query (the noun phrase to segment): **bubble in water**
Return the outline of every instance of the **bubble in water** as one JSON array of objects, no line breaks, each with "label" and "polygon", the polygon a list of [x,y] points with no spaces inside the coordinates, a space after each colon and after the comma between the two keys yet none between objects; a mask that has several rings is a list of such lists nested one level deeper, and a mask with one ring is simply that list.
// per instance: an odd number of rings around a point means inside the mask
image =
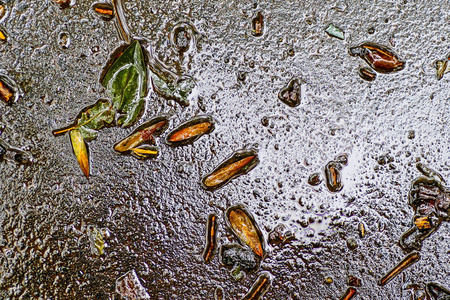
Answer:
[{"label": "bubble in water", "polygon": [[195,47],[196,43],[197,43],[196,38],[197,31],[193,25],[187,22],[182,22],[174,26],[171,32],[170,37],[171,44],[176,48],[179,53],[183,53]]}]

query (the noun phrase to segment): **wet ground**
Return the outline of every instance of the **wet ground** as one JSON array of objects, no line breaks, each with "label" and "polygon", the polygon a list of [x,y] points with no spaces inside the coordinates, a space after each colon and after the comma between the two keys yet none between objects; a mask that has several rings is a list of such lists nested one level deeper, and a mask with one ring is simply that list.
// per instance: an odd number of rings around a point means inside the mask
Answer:
[{"label": "wet ground", "polygon": [[[0,67],[22,87],[25,96],[12,106],[0,101],[0,123],[4,128],[1,139],[13,146],[29,150],[35,161],[29,166],[5,159],[0,164],[0,299],[121,299],[115,292],[116,279],[133,269],[152,299],[213,299],[216,287],[223,287],[225,299],[241,299],[262,271],[269,271],[275,279],[264,299],[337,299],[346,291],[348,275],[358,276],[362,284],[355,299],[411,299],[411,292],[404,287],[412,283],[421,284],[432,281],[450,287],[448,224],[444,223],[439,230],[424,242],[419,261],[384,287],[377,286],[377,281],[406,254],[398,245],[399,236],[410,227],[413,209],[407,205],[409,186],[419,174],[414,164],[420,161],[449,178],[449,75],[437,80],[433,61],[447,58],[449,44],[450,4],[446,1],[314,1],[125,1],[125,11],[133,36],[147,38],[162,61],[178,64],[178,70],[196,79],[198,93],[186,108],[151,91],[147,97],[145,113],[136,125],[128,129],[114,127],[101,130],[98,138],[90,143],[91,173],[89,180],[84,176],[72,152],[69,135],[54,137],[51,131],[71,123],[82,109],[108,96],[98,80],[108,57],[121,43],[112,22],[102,21],[91,9],[92,1],[79,1],[72,7],[62,10],[52,1],[2,0],[7,13],[0,23],[7,32],[8,41],[0,43]],[[208,265],[202,261],[206,222],[210,213],[218,214],[219,244],[237,242],[224,222],[224,211],[234,204],[244,204],[251,211],[265,236],[280,222],[294,231],[296,239],[281,246],[271,247],[259,270],[250,273],[241,281],[235,282],[228,269],[220,265],[217,254]],[[188,146],[173,149],[157,139],[160,155],[155,159],[142,161],[115,153],[112,146],[130,133],[138,125],[161,113],[171,116],[170,130],[195,115],[210,115],[217,120],[215,131]],[[378,74],[374,82],[366,82],[358,76],[358,68],[367,66],[361,59],[348,55],[348,48],[367,41],[388,46],[406,62],[405,69],[393,74]],[[215,192],[205,191],[200,184],[201,179],[235,151],[247,147],[258,148],[260,163],[256,168]],[[318,172],[324,180],[324,166],[341,153],[349,154],[348,165],[342,169],[343,190],[336,193],[329,192],[324,182],[315,187],[308,184],[309,175]],[[169,40],[171,30],[180,22],[191,24],[197,31],[197,46],[178,57]],[[302,79],[301,104],[296,107],[287,106],[278,99],[278,93],[294,76]],[[93,227],[103,231],[106,245],[102,257],[91,249],[88,234]],[[263,35],[258,37],[252,34],[252,20],[259,11],[264,17]],[[345,32],[344,41],[328,36],[325,30],[331,22]],[[363,222],[367,233],[364,238],[359,238],[358,225]],[[358,247],[352,250],[346,245],[353,238]]]}]

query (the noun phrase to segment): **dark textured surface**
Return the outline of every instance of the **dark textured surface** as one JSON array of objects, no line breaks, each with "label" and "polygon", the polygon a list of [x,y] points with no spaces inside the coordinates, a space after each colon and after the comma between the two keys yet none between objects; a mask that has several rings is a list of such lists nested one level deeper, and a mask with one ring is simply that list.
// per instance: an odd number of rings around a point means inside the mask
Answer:
[{"label": "dark textured surface", "polygon": [[[6,0],[7,15],[0,21],[8,34],[8,42],[0,44],[0,66],[24,89],[24,97],[11,107],[0,101],[0,124],[6,126],[1,138],[13,146],[28,148],[35,159],[30,166],[0,160],[0,299],[115,299],[115,280],[133,268],[153,299],[212,299],[217,285],[224,289],[225,299],[240,299],[263,269],[275,276],[265,299],[337,299],[346,291],[348,274],[360,278],[362,284],[355,299],[410,299],[410,292],[401,288],[407,283],[437,282],[448,287],[450,283],[448,223],[423,243],[420,261],[382,288],[376,281],[406,255],[397,244],[399,236],[410,226],[413,211],[406,203],[411,182],[419,175],[414,165],[419,160],[449,178],[449,75],[437,81],[433,61],[447,57],[449,45],[450,4],[446,1],[270,1],[126,1],[125,10],[134,36],[147,38],[165,63],[178,63],[178,69],[196,79],[199,97],[185,108],[149,92],[145,113],[136,126],[126,129],[115,127],[101,130],[97,139],[89,143],[91,158],[91,176],[89,181],[84,177],[72,152],[68,135],[54,138],[51,131],[71,123],[82,109],[107,96],[99,82],[100,74],[110,54],[120,45],[113,24],[100,19],[89,9],[93,2],[78,0],[75,6],[61,11],[52,1]],[[244,203],[255,217],[265,236],[282,221],[294,232],[297,239],[284,245],[271,248],[259,271],[252,272],[241,282],[234,282],[227,268],[219,266],[217,253],[209,265],[202,260],[206,219],[211,212],[219,215],[219,244],[236,242],[225,225],[223,212],[230,205]],[[157,159],[142,161],[115,153],[112,146],[130,133],[138,125],[163,112],[172,118],[170,129],[196,115],[210,115],[217,120],[215,131],[189,146],[174,149],[165,145],[162,137],[156,139],[161,152]],[[363,61],[348,54],[348,48],[366,41],[389,46],[406,62],[406,68],[397,74],[379,75],[372,83],[358,77],[358,69],[366,66]],[[261,163],[248,174],[236,179],[218,191],[208,192],[201,188],[200,179],[235,151],[246,147],[257,147]],[[341,153],[349,153],[348,165],[342,168],[343,191],[331,195],[323,182],[315,188],[307,184],[310,174],[323,171],[325,165]],[[181,58],[169,43],[170,30],[181,20],[193,24],[198,32],[198,49],[190,49]],[[301,104],[293,109],[278,100],[278,93],[295,75],[303,79]],[[102,257],[92,254],[87,234],[89,225],[104,229],[106,246]],[[260,38],[252,35],[252,20],[259,10],[264,16],[264,33]],[[345,41],[329,37],[324,31],[330,22],[345,32]],[[366,225],[365,239],[359,238],[357,228],[360,221]],[[347,248],[347,239],[354,239],[358,245],[354,251]],[[378,163],[383,155],[393,158],[388,164]],[[331,284],[324,283],[325,276],[334,279]]]}]

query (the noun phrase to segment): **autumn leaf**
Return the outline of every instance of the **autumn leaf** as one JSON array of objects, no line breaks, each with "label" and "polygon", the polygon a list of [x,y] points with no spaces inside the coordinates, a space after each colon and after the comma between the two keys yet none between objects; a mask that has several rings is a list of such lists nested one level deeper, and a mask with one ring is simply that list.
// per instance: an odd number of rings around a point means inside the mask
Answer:
[{"label": "autumn leaf", "polygon": [[147,75],[143,52],[139,41],[134,41],[117,59],[108,70],[102,80],[102,85],[107,88],[113,99],[113,105],[119,114],[118,123],[120,126],[127,127],[132,125],[136,121],[142,110],[144,103],[144,98],[147,88]]},{"label": "autumn leaf", "polygon": [[86,146],[86,144],[81,133],[78,129],[75,129],[70,131],[70,135],[72,146],[74,153],[83,172],[88,179],[89,177],[89,155],[88,150]]},{"label": "autumn leaf", "polygon": [[92,106],[87,108],[83,111],[81,113],[77,119],[76,124],[67,128],[62,129],[53,131],[53,135],[58,135],[75,129],[79,130],[81,134],[85,141],[90,141],[98,137],[98,130],[113,123],[115,115],[115,111],[110,102],[106,100],[99,100]]}]

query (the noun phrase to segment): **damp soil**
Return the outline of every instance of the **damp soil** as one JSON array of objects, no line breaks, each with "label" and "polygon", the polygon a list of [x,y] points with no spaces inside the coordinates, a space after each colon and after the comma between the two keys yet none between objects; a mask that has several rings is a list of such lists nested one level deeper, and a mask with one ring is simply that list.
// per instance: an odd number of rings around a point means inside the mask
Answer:
[{"label": "damp soil", "polygon": [[[450,287],[448,223],[422,243],[421,259],[382,288],[376,282],[407,254],[398,246],[399,237],[410,227],[414,213],[407,200],[412,181],[420,175],[414,164],[421,161],[450,180],[449,75],[438,81],[434,61],[447,57],[449,49],[449,2],[435,2],[349,0],[313,1],[125,1],[125,13],[133,36],[147,39],[160,60],[195,79],[198,93],[186,107],[149,91],[144,112],[136,125],[126,129],[115,127],[102,129],[97,139],[89,143],[92,170],[88,181],[83,174],[71,149],[69,135],[54,137],[51,131],[72,123],[82,109],[108,96],[99,81],[104,65],[121,43],[112,23],[103,21],[91,9],[93,1],[76,1],[64,10],[52,1],[3,0],[5,14],[0,20],[8,39],[0,42],[0,67],[23,89],[23,97],[11,105],[0,101],[1,140],[32,153],[33,163],[24,165],[11,160],[0,160],[0,299],[121,299],[115,291],[116,280],[133,269],[152,299],[213,299],[216,290],[221,288],[225,299],[241,299],[264,270],[274,277],[265,299],[338,299],[347,289],[349,275],[362,280],[355,299],[411,299],[410,285],[434,282]],[[218,215],[218,246],[238,242],[224,221],[225,209],[238,204],[247,206],[265,237],[281,222],[296,236],[283,244],[269,246],[259,269],[249,272],[242,281],[235,281],[228,268],[220,265],[217,252],[208,264],[203,259],[207,219],[210,214]],[[215,130],[189,145],[175,148],[165,145],[163,136],[155,139],[160,152],[157,158],[142,161],[115,153],[113,145],[130,134],[139,125],[160,114],[171,117],[170,129],[194,116],[209,115],[216,119]],[[403,70],[392,74],[378,74],[373,82],[364,81],[357,73],[367,63],[348,54],[349,48],[368,42],[388,46],[407,64]],[[260,162],[252,171],[211,192],[202,188],[200,179],[237,150],[256,148]],[[342,153],[348,154],[348,163],[341,171],[343,190],[331,194],[324,181],[314,187],[307,182],[313,172],[324,178],[324,167]],[[181,51],[170,43],[171,31],[180,24],[188,24],[197,37],[188,50]],[[301,104],[292,108],[279,100],[278,93],[294,78],[301,78]],[[104,233],[103,256],[92,250],[89,227]],[[252,35],[252,20],[260,11],[264,18],[264,30],[261,36]],[[331,37],[324,31],[331,22],[345,32],[344,41]],[[361,239],[358,226],[365,223],[365,235]]]}]

